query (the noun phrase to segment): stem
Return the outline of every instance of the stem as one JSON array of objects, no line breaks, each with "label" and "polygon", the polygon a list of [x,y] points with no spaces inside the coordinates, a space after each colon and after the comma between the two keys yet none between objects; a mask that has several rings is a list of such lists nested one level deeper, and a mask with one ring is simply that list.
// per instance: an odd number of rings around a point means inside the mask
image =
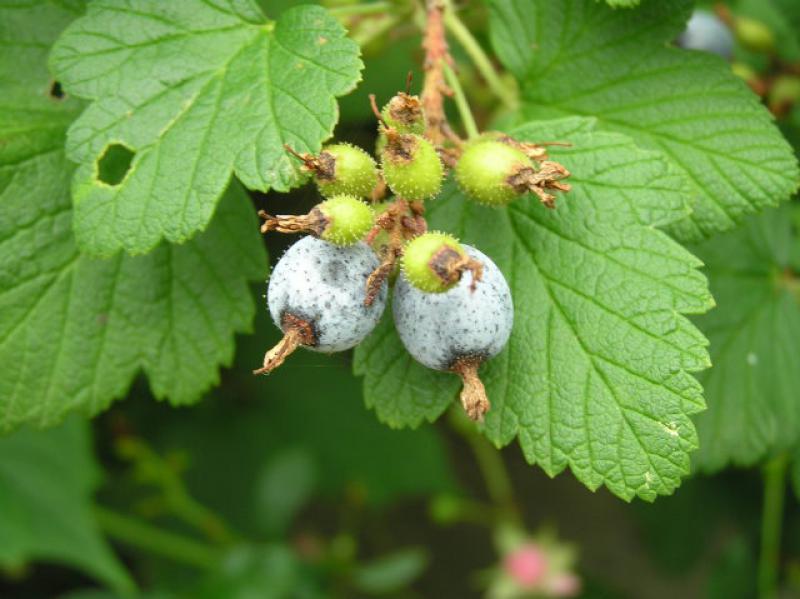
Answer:
[{"label": "stem", "polygon": [[426,16],[422,44],[425,53],[424,66],[425,75],[421,98],[426,118],[426,129],[425,133],[429,140],[436,145],[441,145],[447,137],[447,132],[449,128],[444,108],[444,97],[449,91],[445,85],[443,67],[452,61],[447,42],[444,23],[444,15],[447,6],[445,0],[426,0]]},{"label": "stem", "polygon": [[94,515],[102,531],[110,537],[122,543],[149,553],[160,556],[191,566],[202,569],[210,569],[216,566],[224,554],[214,548],[195,540],[170,532],[165,531],[150,524],[101,506],[95,506]]},{"label": "stem", "polygon": [[777,596],[777,587],[782,523],[784,508],[785,482],[788,460],[786,454],[782,454],[768,461],[763,468],[764,482],[764,493],[761,532],[761,550],[758,568],[758,598],[763,599],[772,599]]},{"label": "stem", "polygon": [[450,66],[445,64],[444,69],[445,77],[449,86],[453,91],[453,97],[459,112],[462,123],[469,139],[473,139],[479,136],[479,132],[474,117],[468,103],[462,86],[456,75]]},{"label": "stem", "polygon": [[489,496],[493,504],[498,507],[498,517],[507,519],[515,524],[521,524],[521,520],[514,496],[512,483],[504,462],[498,450],[476,430],[473,422],[467,419],[463,412],[458,409],[454,409],[449,412],[449,419],[453,429],[461,435],[470,447],[476,459],[480,471],[486,485]]},{"label": "stem", "polygon": [[329,14],[339,18],[353,16],[369,15],[387,13],[392,11],[394,7],[391,2],[385,1],[376,2],[338,7],[328,9]]},{"label": "stem", "polygon": [[517,108],[517,91],[505,83],[499,76],[486,53],[452,8],[445,11],[445,26],[455,38],[468,55],[494,94],[505,107],[512,110]]}]

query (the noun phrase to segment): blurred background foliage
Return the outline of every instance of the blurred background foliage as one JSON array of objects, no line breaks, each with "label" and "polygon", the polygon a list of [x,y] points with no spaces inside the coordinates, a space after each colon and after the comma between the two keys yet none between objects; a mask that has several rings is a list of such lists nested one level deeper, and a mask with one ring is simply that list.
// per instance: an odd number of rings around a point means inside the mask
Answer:
[{"label": "blurred background foliage", "polygon": [[[601,489],[594,494],[567,474],[551,479],[525,463],[516,447],[497,452],[461,422],[458,413],[415,431],[388,429],[363,407],[360,381],[351,374],[350,354],[327,357],[303,351],[268,378],[255,379],[250,372],[278,336],[262,309],[254,330],[273,330],[272,337],[242,336],[237,339],[237,360],[223,375],[221,385],[196,406],[177,410],[151,398],[145,381],[137,381],[127,399],[90,423],[73,418],[60,427],[42,433],[24,430],[0,440],[0,596],[5,598],[52,597],[98,599],[125,596],[146,598],[421,597],[538,596],[534,593],[504,596],[504,557],[520,546],[534,546],[581,581],[578,596],[589,598],[675,598],[743,599],[755,596],[762,517],[762,477],[758,467],[690,477],[675,495],[654,502],[625,504]],[[800,11],[791,0],[739,0],[727,9],[764,25],[775,38],[762,49],[737,42],[732,55],[737,68],[773,110],[786,136],[800,148],[800,95],[788,65],[800,70]],[[376,127],[366,99],[371,92],[383,101],[404,86],[408,71],[420,76],[421,51],[416,27],[407,20],[349,23],[362,43],[366,67],[360,88],[342,100],[337,137],[371,149]],[[800,508],[789,486],[777,489],[785,503],[780,564],[783,597],[800,596]],[[462,78],[482,126],[502,120],[478,76],[463,62]],[[318,201],[308,186],[288,195],[253,196],[255,206],[271,211],[304,212]],[[487,20],[478,2],[463,17],[482,41]],[[792,256],[800,259],[800,212],[792,205]],[[271,18],[297,2],[261,0]],[[291,240],[268,237],[273,262]],[[800,492],[800,470],[795,459],[795,485]],[[262,305],[263,285],[251,290]],[[800,338],[789,350],[800,353]]]}]

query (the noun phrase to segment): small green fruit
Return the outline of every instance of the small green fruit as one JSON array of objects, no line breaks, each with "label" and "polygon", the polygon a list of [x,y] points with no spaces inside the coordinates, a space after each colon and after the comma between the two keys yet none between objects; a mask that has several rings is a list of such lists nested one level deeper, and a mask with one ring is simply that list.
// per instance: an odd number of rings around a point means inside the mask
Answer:
[{"label": "small green fruit", "polygon": [[402,259],[401,268],[407,280],[418,289],[430,293],[441,293],[455,286],[459,281],[463,271],[469,269],[468,265],[470,261],[465,250],[453,236],[440,232],[429,232],[414,238],[406,245]]},{"label": "small green fruit", "polygon": [[400,92],[391,99],[382,109],[381,114],[386,126],[394,129],[400,133],[405,133],[422,134],[425,129],[425,118],[420,99],[418,96]]},{"label": "small green fruit", "polygon": [[374,212],[370,206],[355,197],[346,195],[336,195],[318,205],[317,208],[324,218],[325,222],[320,238],[336,245],[343,246],[353,245],[365,237],[374,224]]},{"label": "small green fruit", "polygon": [[533,162],[521,150],[501,141],[482,138],[467,144],[455,167],[456,180],[463,191],[473,199],[480,203],[495,206],[506,205],[527,191],[522,187],[514,185],[512,178],[524,169],[534,169]]},{"label": "small green fruit", "polygon": [[444,174],[444,167],[433,144],[422,136],[414,134],[399,134],[390,128],[387,132],[387,144],[381,156],[384,179],[393,193],[407,200],[424,200],[433,197],[440,191]]},{"label": "small green fruit", "polygon": [[365,150],[346,143],[340,143],[325,147],[316,159],[315,180],[321,194],[326,197],[330,197],[340,194],[345,194],[357,197],[369,197],[378,182],[377,166],[373,158]]},{"label": "small green fruit", "polygon": [[769,94],[769,105],[772,107],[790,106],[797,103],[800,99],[800,77],[793,75],[779,75],[773,82]]},{"label": "small green fruit", "polygon": [[769,53],[775,48],[775,38],[773,32],[763,22],[747,17],[737,17],[734,22],[734,32],[738,40],[742,45],[751,50],[757,52]]}]

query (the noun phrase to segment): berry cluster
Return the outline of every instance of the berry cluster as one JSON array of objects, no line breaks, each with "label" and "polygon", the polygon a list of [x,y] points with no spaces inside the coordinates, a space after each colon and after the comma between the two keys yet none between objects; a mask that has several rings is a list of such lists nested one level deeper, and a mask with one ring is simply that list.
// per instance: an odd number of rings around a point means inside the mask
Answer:
[{"label": "berry cluster", "polygon": [[444,146],[436,147],[425,134],[427,121],[419,97],[400,92],[379,111],[372,96],[372,109],[380,123],[378,149],[380,168],[366,151],[343,142],[325,146],[318,156],[297,153],[287,146],[287,151],[302,162],[302,169],[312,174],[321,195],[327,198],[305,215],[271,215],[262,211],[262,232],[308,233],[282,256],[269,278],[267,300],[272,318],[285,337],[265,355],[263,366],[255,374],[271,373],[298,346],[329,354],[355,347],[374,329],[385,309],[390,281],[394,283],[393,316],[402,344],[417,361],[430,368],[459,374],[463,382],[461,402],[470,418],[480,421],[490,405],[477,371],[480,365],[500,352],[510,336],[513,320],[513,306],[509,287],[499,268],[486,255],[443,232],[427,232],[424,203],[439,194],[447,169],[453,169],[457,183],[469,198],[486,205],[502,207],[531,191],[546,207],[553,208],[555,197],[548,190],[568,191],[569,186],[559,181],[570,175],[563,166],[548,159],[543,145],[524,143],[499,133],[489,133],[465,142],[453,135]]}]

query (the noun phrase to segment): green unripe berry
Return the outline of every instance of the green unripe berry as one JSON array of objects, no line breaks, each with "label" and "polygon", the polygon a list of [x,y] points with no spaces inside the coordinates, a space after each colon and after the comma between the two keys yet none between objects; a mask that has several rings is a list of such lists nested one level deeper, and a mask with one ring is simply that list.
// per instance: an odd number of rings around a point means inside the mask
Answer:
[{"label": "green unripe berry", "polygon": [[453,236],[440,232],[429,232],[414,238],[406,245],[402,259],[401,267],[406,278],[411,284],[423,291],[430,293],[441,293],[448,290],[458,283],[463,269],[459,269],[457,265],[463,265],[468,258],[465,250]]},{"label": "green unripe berry", "polygon": [[325,222],[320,238],[336,245],[343,246],[353,245],[365,237],[374,224],[374,213],[371,207],[362,201],[352,196],[344,195],[336,195],[318,205],[317,208],[324,218]]},{"label": "green unripe berry", "polygon": [[390,129],[387,133],[387,144],[381,156],[384,179],[393,193],[407,200],[424,200],[433,197],[440,191],[444,174],[444,167],[433,144],[422,136],[413,134],[399,134]]},{"label": "green unripe berry", "polygon": [[357,197],[369,197],[378,182],[377,166],[374,160],[367,152],[360,148],[346,143],[340,143],[326,146],[316,159],[315,176],[316,183],[321,194],[326,197],[330,197],[340,194],[345,194]]},{"label": "green unripe berry", "polygon": [[771,52],[775,46],[775,38],[773,32],[763,22],[747,17],[737,17],[734,22],[734,33],[741,44],[752,51],[767,53]]},{"label": "green unripe berry", "polygon": [[525,189],[514,185],[512,178],[523,169],[534,169],[533,163],[523,151],[504,142],[492,139],[479,139],[466,145],[455,167],[456,180],[463,191],[470,197],[479,203],[495,206],[506,205],[524,193]]},{"label": "green unripe berry", "polygon": [[800,100],[800,77],[793,75],[779,75],[773,82],[769,94],[769,105],[776,108],[783,107],[789,107]]},{"label": "green unripe berry", "polygon": [[405,133],[422,134],[425,129],[425,120],[421,102],[419,97],[400,92],[396,95],[385,105],[381,111],[381,115],[386,126],[396,130],[400,133]]}]

